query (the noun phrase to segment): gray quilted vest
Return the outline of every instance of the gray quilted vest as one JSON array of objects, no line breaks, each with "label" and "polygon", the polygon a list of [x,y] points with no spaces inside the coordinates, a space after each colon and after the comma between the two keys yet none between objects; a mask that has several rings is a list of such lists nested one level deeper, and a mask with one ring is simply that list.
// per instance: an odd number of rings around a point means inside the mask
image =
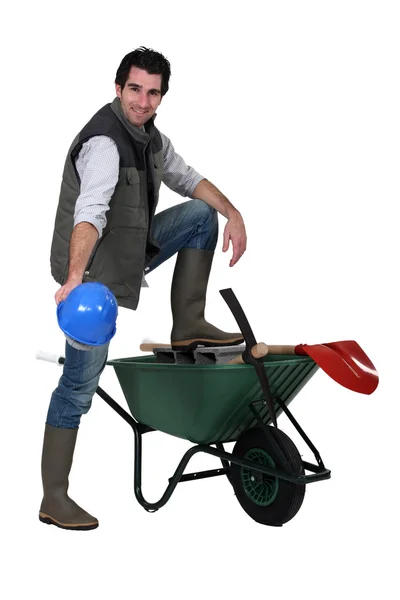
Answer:
[{"label": "gray quilted vest", "polygon": [[120,157],[119,179],[106,214],[107,222],[101,238],[97,241],[86,268],[83,281],[99,281],[108,286],[115,296],[120,306],[135,310],[139,301],[143,271],[146,265],[159,251],[158,243],[149,236],[151,223],[156,209],[163,172],[162,139],[152,119],[146,123],[144,131],[127,123],[115,108],[116,98],[112,105],[108,104],[98,111],[77,136],[69,149],[64,168],[52,242],[50,259],[52,276],[60,285],[64,284],[68,276],[69,244],[72,231],[75,204],[80,192],[80,181],[75,166],[75,161],[83,144],[92,137],[102,135],[112,138],[117,145]]}]

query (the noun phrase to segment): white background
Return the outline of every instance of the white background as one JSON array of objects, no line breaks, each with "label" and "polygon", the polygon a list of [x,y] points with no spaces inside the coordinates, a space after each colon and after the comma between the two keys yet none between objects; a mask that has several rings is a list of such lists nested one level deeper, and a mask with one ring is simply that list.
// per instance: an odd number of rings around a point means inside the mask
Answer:
[{"label": "white background", "polygon": [[[2,485],[2,598],[80,598],[264,598],[398,598],[399,465],[398,350],[398,228],[395,213],[399,195],[399,19],[396,1],[203,2],[81,2],[64,3],[21,2],[3,10],[2,21],[2,258],[2,418],[1,437]],[[233,270],[228,265],[231,253],[221,253],[224,218],[220,217],[220,236],[209,288],[206,317],[221,328],[236,328],[234,320],[217,290],[232,286],[260,342],[293,344],[355,339],[372,359],[380,375],[380,386],[372,396],[359,395],[339,386],[320,371],[291,404],[294,413],[320,451],[333,478],[309,486],[301,512],[288,524],[279,530],[258,525],[242,511],[226,479],[218,478],[179,485],[168,504],[155,514],[145,513],[133,495],[133,435],[128,425],[98,397],[82,421],[71,478],[70,495],[100,520],[100,528],[89,533],[68,532],[41,524],[37,516],[41,498],[40,461],[44,423],[50,397],[61,371],[57,366],[35,360],[37,349],[63,353],[64,338],[56,323],[54,296],[57,286],[50,276],[49,251],[63,165],[70,141],[96,111],[114,98],[114,74],[123,56],[141,44],[163,52],[173,65],[169,91],[158,111],[157,124],[187,161],[222,189],[244,216],[248,235],[248,251]],[[140,355],[139,344],[144,337],[167,341],[171,325],[169,297],[173,260],[152,274],[137,312],[120,310],[117,335],[111,346],[110,357]],[[144,437],[143,491],[148,501],[157,501],[189,443],[155,432]],[[127,406],[111,366],[106,368],[101,385],[123,405]],[[159,210],[183,200],[163,186]],[[189,470],[218,467],[216,460],[200,455]],[[290,436],[292,431],[282,417],[281,426]]]}]

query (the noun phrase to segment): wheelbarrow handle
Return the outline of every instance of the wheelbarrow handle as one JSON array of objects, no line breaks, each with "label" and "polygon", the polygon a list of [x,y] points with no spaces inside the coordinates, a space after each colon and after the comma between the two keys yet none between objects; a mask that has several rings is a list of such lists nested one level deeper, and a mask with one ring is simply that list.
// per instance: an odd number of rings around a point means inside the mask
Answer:
[{"label": "wheelbarrow handle", "polygon": [[37,359],[55,363],[59,365],[62,365],[65,361],[64,357],[46,352],[42,351],[38,351],[36,355]]},{"label": "wheelbarrow handle", "polygon": [[[251,350],[252,356],[256,359],[261,358],[267,355],[269,351],[269,347],[264,343],[260,342],[253,346]],[[244,364],[245,362],[243,358],[243,354],[240,354],[226,364],[230,365],[239,364]]]}]

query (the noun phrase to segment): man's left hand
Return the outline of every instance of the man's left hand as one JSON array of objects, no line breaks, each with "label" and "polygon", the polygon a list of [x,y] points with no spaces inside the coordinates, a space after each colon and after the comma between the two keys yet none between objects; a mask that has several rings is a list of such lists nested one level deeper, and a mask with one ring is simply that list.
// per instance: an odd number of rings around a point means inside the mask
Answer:
[{"label": "man's left hand", "polygon": [[230,240],[232,242],[233,254],[229,264],[230,267],[234,266],[238,261],[246,250],[247,240],[245,226],[241,215],[238,213],[229,217],[224,230],[222,251],[225,252],[229,249]]}]

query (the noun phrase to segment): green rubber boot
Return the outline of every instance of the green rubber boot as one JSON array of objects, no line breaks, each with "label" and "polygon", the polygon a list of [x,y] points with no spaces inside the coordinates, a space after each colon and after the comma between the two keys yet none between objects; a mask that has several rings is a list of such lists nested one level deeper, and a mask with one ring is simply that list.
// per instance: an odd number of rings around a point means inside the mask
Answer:
[{"label": "green rubber boot", "polygon": [[78,428],[71,429],[61,428],[56,428],[46,424],[44,438],[41,469],[44,495],[39,513],[39,520],[47,524],[52,524],[64,529],[79,530],[90,530],[98,527],[98,520],[79,507],[67,494],[69,483],[68,479],[72,463]]},{"label": "green rubber boot", "polygon": [[225,332],[210,324],[205,320],[204,315],[207,287],[214,254],[213,251],[185,248],[178,253],[171,286],[171,304],[173,320],[173,326],[171,334],[171,345],[174,350],[193,350],[199,345],[210,347],[236,345],[244,341],[243,336],[240,332],[234,333]]}]

